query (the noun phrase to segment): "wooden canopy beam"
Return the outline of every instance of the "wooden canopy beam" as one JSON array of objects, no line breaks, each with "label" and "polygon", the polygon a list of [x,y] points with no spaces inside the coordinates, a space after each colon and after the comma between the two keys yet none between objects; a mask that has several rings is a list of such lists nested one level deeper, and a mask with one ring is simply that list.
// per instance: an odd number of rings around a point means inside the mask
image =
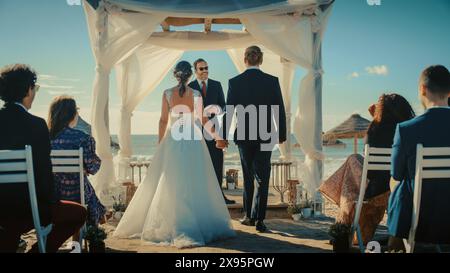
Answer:
[{"label": "wooden canopy beam", "polygon": [[208,22],[212,24],[241,24],[240,20],[236,18],[219,18],[215,19],[205,18],[191,18],[173,17],[169,17],[165,19],[165,21],[160,25],[166,24],[169,26],[173,26],[178,27],[183,26],[187,26],[195,24],[205,24],[205,27]]},{"label": "wooden canopy beam", "polygon": [[169,32],[170,30],[170,25],[165,21],[164,20],[161,24],[161,26],[164,32]]}]

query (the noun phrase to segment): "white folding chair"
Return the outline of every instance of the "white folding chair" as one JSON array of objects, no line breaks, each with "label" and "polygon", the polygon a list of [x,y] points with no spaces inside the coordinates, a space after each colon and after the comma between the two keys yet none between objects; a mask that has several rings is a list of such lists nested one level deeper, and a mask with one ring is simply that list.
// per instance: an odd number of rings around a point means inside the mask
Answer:
[{"label": "white folding chair", "polygon": [[[84,175],[83,150],[83,148],[79,148],[78,150],[51,150],[51,157],[53,168],[53,173],[78,173],[80,177],[80,202],[82,206],[86,208],[85,198]],[[82,247],[83,238],[86,228],[86,224],[80,229],[79,242]]]},{"label": "white folding chair", "polygon": [[391,160],[392,148],[379,148],[371,147],[366,143],[364,151],[364,159],[360,189],[358,200],[356,207],[354,218],[351,231],[351,239],[356,230],[357,235],[358,243],[360,251],[364,254],[365,250],[359,224],[360,216],[363,204],[365,194],[367,186],[367,176],[369,170],[386,171],[390,171],[391,165]]},{"label": "white folding chair", "polygon": [[[411,253],[414,251],[415,243],[415,236],[419,220],[419,216],[421,200],[421,195],[423,179],[427,179],[426,183],[432,179],[449,178],[450,183],[450,147],[442,147],[424,148],[422,144],[417,144],[416,163],[416,170],[414,184],[413,209],[412,214],[411,225],[408,239],[403,239],[407,253]],[[442,168],[440,169],[435,169],[431,170],[426,168]],[[442,158],[432,158],[438,156]],[[424,158],[426,157],[433,157],[431,158]]]},{"label": "white folding chair", "polygon": [[40,220],[37,200],[34,175],[32,153],[32,147],[27,145],[24,150],[16,150],[12,151],[8,150],[4,150],[0,151],[0,184],[23,183],[27,183],[28,185],[30,200],[32,215],[38,243],[38,248],[40,253],[46,253],[46,243],[48,234],[52,231],[52,223],[46,226],[42,226]]}]

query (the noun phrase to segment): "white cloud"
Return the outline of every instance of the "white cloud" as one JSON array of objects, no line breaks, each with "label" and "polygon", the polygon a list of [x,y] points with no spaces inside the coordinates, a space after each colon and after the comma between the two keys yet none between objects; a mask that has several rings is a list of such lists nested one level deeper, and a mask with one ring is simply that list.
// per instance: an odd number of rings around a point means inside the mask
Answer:
[{"label": "white cloud", "polygon": [[388,75],[389,71],[388,72],[388,67],[385,65],[379,65],[381,66],[376,66],[366,67],[366,72],[368,72],[370,74],[380,75],[384,76]]},{"label": "white cloud", "polygon": [[78,82],[79,80],[80,79],[66,78],[62,78],[58,76],[46,74],[41,74],[38,76],[39,80],[48,81],[46,80],[55,81],[61,81]]},{"label": "white cloud", "polygon": [[63,95],[77,95],[84,94],[87,92],[83,91],[65,90],[47,90],[47,93],[54,96]]},{"label": "white cloud", "polygon": [[65,89],[63,90],[72,89],[74,88],[74,86],[70,86],[64,85],[66,86],[60,85],[54,85],[44,84],[40,84],[41,88],[56,89]]},{"label": "white cloud", "polygon": [[354,72],[348,75],[348,78],[352,79],[353,78],[358,78],[360,76],[358,72]]}]

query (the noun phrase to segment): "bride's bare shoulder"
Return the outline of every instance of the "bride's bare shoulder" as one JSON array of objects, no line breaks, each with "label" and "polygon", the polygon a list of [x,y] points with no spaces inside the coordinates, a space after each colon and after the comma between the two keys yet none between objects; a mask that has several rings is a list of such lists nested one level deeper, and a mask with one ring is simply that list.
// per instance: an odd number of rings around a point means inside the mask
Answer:
[{"label": "bride's bare shoulder", "polygon": [[170,88],[169,88],[163,91],[163,96],[169,101],[172,96],[173,93],[176,89],[176,87],[172,87]]}]

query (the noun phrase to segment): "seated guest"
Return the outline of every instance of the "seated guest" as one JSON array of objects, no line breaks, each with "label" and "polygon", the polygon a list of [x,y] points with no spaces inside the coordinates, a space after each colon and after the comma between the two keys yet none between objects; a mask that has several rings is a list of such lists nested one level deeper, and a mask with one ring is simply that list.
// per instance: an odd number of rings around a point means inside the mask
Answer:
[{"label": "seated guest", "polygon": [[[100,169],[101,161],[95,152],[95,140],[89,135],[79,130],[73,129],[77,125],[78,117],[78,110],[74,99],[67,96],[58,96],[51,102],[48,118],[48,124],[50,135],[52,150],[77,150],[83,147],[83,157],[85,173],[84,180],[85,201],[88,208],[88,223],[96,226],[99,222],[103,223],[104,217],[106,210],[97,197],[94,190],[87,177],[87,174],[94,174]],[[76,202],[80,202],[80,179],[79,174],[73,173],[55,173],[54,176],[57,190],[62,199]]]},{"label": "seated guest", "polygon": [[[46,252],[56,252],[61,245],[71,236],[80,229],[85,222],[87,213],[85,209],[78,203],[60,200],[56,192],[52,171],[50,156],[51,149],[48,129],[44,120],[33,115],[28,112],[32,104],[39,87],[36,83],[37,79],[36,73],[26,65],[17,64],[3,68],[0,72],[0,98],[5,104],[0,113],[1,132],[0,137],[0,150],[23,150],[27,144],[32,147],[33,162],[37,200],[42,225],[53,224],[53,228],[47,239]],[[16,252],[22,234],[34,229],[27,186],[26,184],[0,184],[0,225],[2,229],[0,233],[0,252]],[[32,248],[33,252],[37,251],[37,243]]]},{"label": "seated guest", "polygon": [[[419,143],[426,147],[450,147],[450,109],[448,105],[448,98],[450,94],[450,72],[443,66],[437,65],[426,68],[421,74],[419,82],[419,96],[426,112],[412,120],[397,125],[393,146],[392,165],[391,174],[394,179],[400,182],[393,191],[389,199],[388,216],[388,233],[394,237],[390,239],[389,248],[396,251],[404,250],[401,238],[408,238],[411,225],[416,164],[416,148]],[[417,242],[443,244],[450,243],[450,184],[448,179],[437,179],[423,184],[421,198],[420,218],[415,240]]]},{"label": "seated guest", "polygon": [[[349,157],[342,167],[323,183],[319,189],[324,195],[332,200],[339,205],[339,212],[336,221],[341,223],[352,224],[354,219],[355,205],[358,199],[364,158],[361,155],[357,154]],[[368,129],[366,141],[371,147],[384,148],[389,148],[392,146],[396,125],[401,122],[411,119],[415,116],[414,112],[411,106],[404,97],[397,94],[383,94],[379,99],[377,104],[372,105],[369,109],[370,114],[374,117]],[[389,188],[390,176],[389,171],[368,171],[368,182],[359,223],[363,240],[365,245],[372,240],[378,225],[383,218],[387,207],[390,192]],[[357,239],[355,234],[353,241],[356,245]]]}]

